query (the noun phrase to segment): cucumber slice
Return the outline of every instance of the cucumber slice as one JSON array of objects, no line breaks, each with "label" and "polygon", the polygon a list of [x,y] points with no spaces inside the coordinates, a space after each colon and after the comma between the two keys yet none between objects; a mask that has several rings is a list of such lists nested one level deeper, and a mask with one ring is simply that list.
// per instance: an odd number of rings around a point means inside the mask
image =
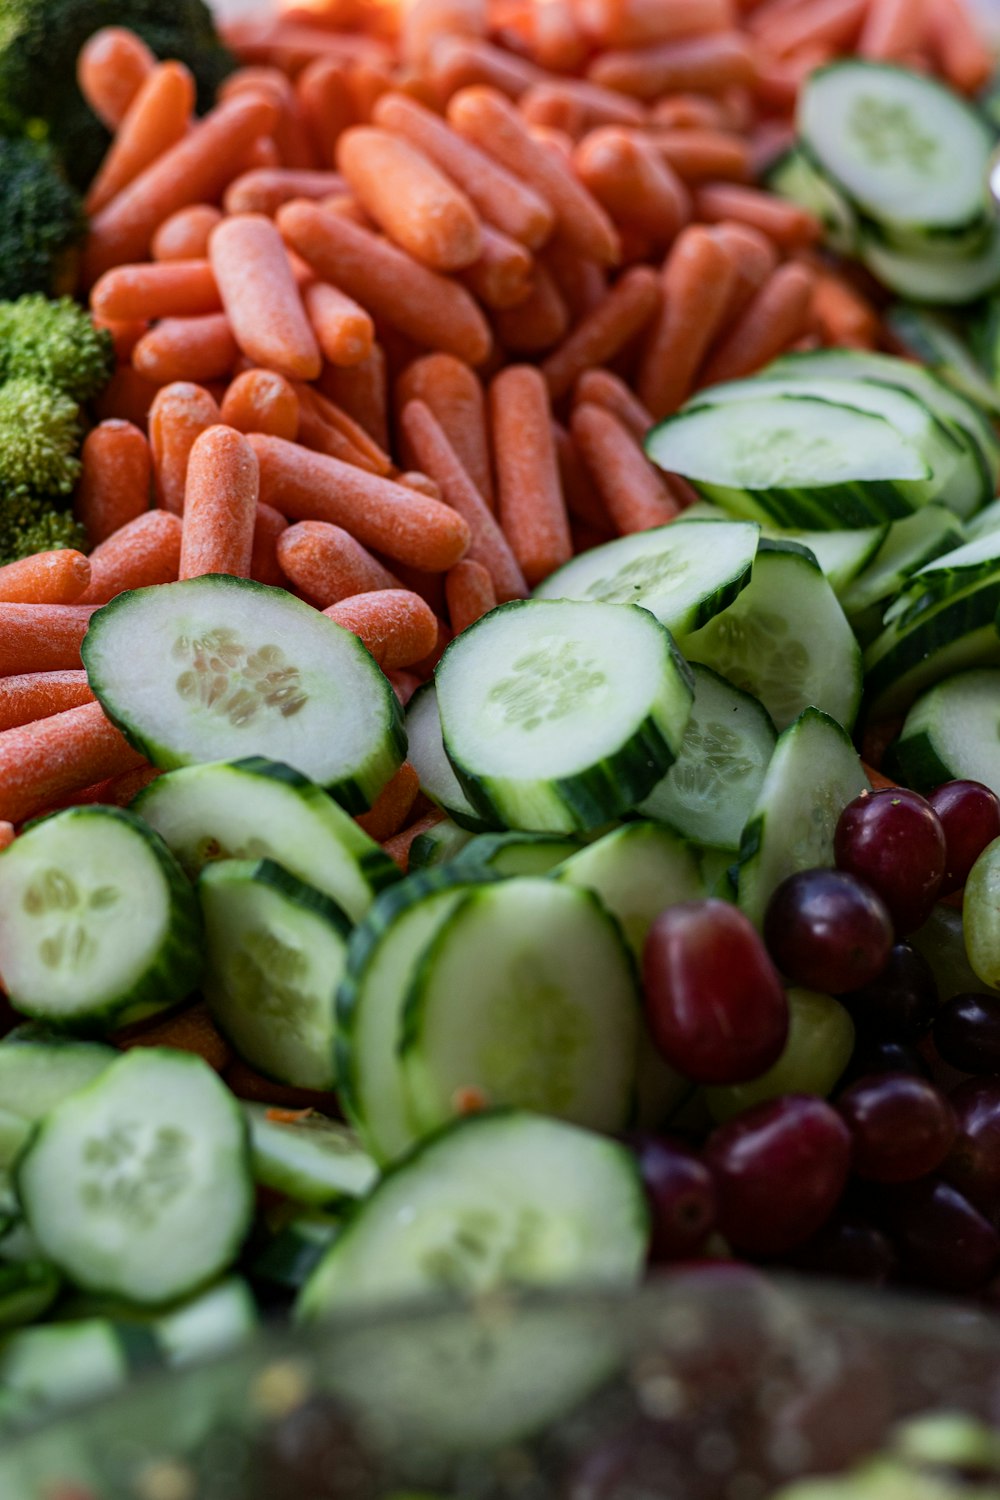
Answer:
[{"label": "cucumber slice", "polygon": [[1000,415],[1000,393],[965,341],[944,316],[924,308],[898,302],[888,309],[884,316],[890,328],[911,353],[969,399],[996,415]]},{"label": "cucumber slice", "polygon": [[39,1120],[64,1099],[96,1079],[119,1054],[112,1047],[47,1032],[41,1027],[26,1025],[9,1033],[0,1044],[0,1109],[30,1122]]},{"label": "cucumber slice", "polygon": [[439,1127],[455,1114],[462,1091],[470,1088],[492,1105],[508,1105],[552,1115],[604,1132],[621,1129],[628,1120],[634,1087],[640,1012],[633,967],[617,926],[591,892],[543,879],[514,878],[471,891],[447,914],[418,961],[405,1002],[400,1050],[411,1117],[421,1134]]},{"label": "cucumber slice", "polygon": [[704,665],[696,662],[692,667],[695,685],[694,706],[678,759],[646,800],[637,808],[644,816],[662,820],[701,844],[735,850],[759,792],[777,739],[774,724],[759,702]]},{"label": "cucumber slice", "polygon": [[684,643],[689,660],[707,665],[735,686],[758,699],[780,731],[809,706],[819,708],[849,728],[854,722],[861,698],[861,652],[838,600],[813,557],[803,549],[764,540],[759,549],[751,584],[728,610]]},{"label": "cucumber slice", "polygon": [[825,243],[839,253],[849,257],[857,254],[858,228],[857,216],[849,201],[830,180],[819,171],[800,147],[791,147],[765,173],[765,184],[773,192],[792,201],[817,217],[825,228]]},{"label": "cucumber slice", "polygon": [[693,632],[728,606],[749,582],[759,534],[756,524],[731,520],[723,515],[710,532],[701,527],[671,525],[628,535],[584,553],[552,574],[534,591],[537,598],[641,604],[675,635]]},{"label": "cucumber slice", "polygon": [[157,1318],[152,1328],[166,1364],[172,1368],[182,1368],[222,1354],[246,1342],[259,1328],[259,1318],[255,1301],[247,1283],[239,1277],[231,1277]]},{"label": "cucumber slice", "polygon": [[378,1176],[378,1167],[348,1127],[311,1111],[293,1120],[275,1118],[275,1112],[262,1105],[244,1104],[243,1108],[249,1125],[253,1173],[256,1181],[304,1205],[322,1208],[343,1200],[362,1196],[372,1187]]},{"label": "cucumber slice", "polygon": [[[495,821],[486,820],[468,799],[446,754],[443,742],[436,690],[433,682],[428,682],[418,689],[407,706],[406,725],[408,740],[408,758],[419,776],[421,791],[446,812],[459,827],[475,832],[495,827]],[[411,847],[411,868],[413,852]]]},{"label": "cucumber slice", "polygon": [[422,1144],[388,1173],[357,1209],[304,1288],[296,1308],[299,1321],[311,1321],[335,1310],[441,1292],[480,1294],[502,1285],[549,1286],[570,1283],[622,1285],[637,1281],[644,1265],[649,1216],[633,1154],[624,1146],[558,1120],[510,1110],[465,1117]]},{"label": "cucumber slice", "polygon": [[865,651],[865,684],[869,718],[874,721],[907,711],[917,697],[938,682],[974,667],[1000,666],[1000,640],[995,622],[1000,605],[1000,576],[938,602],[920,612],[911,599],[905,615],[892,620]]},{"label": "cucumber slice", "polygon": [[636,959],[640,961],[647,932],[658,914],[669,905],[698,898],[705,896],[698,860],[690,845],[670,828],[651,822],[632,822],[614,830],[564,861],[554,873],[556,879],[592,892],[617,921]]},{"label": "cucumber slice", "polygon": [[398,868],[374,841],[324,791],[291,767],[259,758],[188,767],[157,778],[137,797],[131,809],[157,830],[174,853],[187,875],[194,880],[206,865],[216,859],[273,859],[336,902],[356,922],[365,914],[378,890],[400,878]]},{"label": "cucumber slice", "polygon": [[994,500],[964,525],[965,539],[970,541],[1000,528],[1000,500]]},{"label": "cucumber slice", "polygon": [[118,1295],[139,1303],[161,1303],[190,1293],[219,1275],[234,1260],[252,1217],[253,1196],[244,1119],[227,1087],[198,1056],[164,1049],[136,1049],[118,1059],[94,1083],[65,1100],[48,1115],[16,1167],[16,1181],[27,1224],[47,1257],[81,1288]]},{"label": "cucumber slice", "polygon": [[61,811],[30,826],[0,857],[0,944],[4,984],[12,1003],[20,1012],[67,1028],[108,1030],[175,1004],[195,987],[202,967],[201,926],[195,895],[163,841],[131,813],[96,804]]},{"label": "cucumber slice", "polygon": [[961,527],[951,512],[938,504],[930,504],[912,516],[892,523],[887,537],[870,562],[841,597],[841,602],[851,621],[882,601],[894,597],[912,575],[933,559],[961,545],[963,540]]},{"label": "cucumber slice", "polygon": [[94,614],[81,651],[91,687],[110,718],[153,763],[165,769],[256,755],[289,764],[331,792],[351,812],[365,811],[402,762],[406,746],[398,701],[390,685],[358,638],[287,592],[230,576],[213,575],[124,593]]},{"label": "cucumber slice", "polygon": [[156,1362],[156,1345],[152,1335],[145,1330],[95,1318],[72,1323],[22,1329],[8,1337],[0,1351],[0,1386],[22,1397],[36,1418],[110,1394],[128,1383],[137,1368]]},{"label": "cucumber slice", "polygon": [[314,1210],[306,1211],[297,1210],[291,1217],[282,1217],[263,1240],[259,1238],[250,1255],[247,1270],[255,1285],[262,1286],[269,1292],[285,1295],[298,1292],[312,1273],[340,1230],[342,1221],[337,1215]]},{"label": "cucumber slice", "polygon": [[978,780],[1000,794],[1000,670],[973,670],[950,678],[930,690],[911,707],[899,738],[892,747],[892,762],[908,785],[925,792],[954,779]]},{"label": "cucumber slice", "polygon": [[17,1264],[0,1264],[0,1331],[31,1324],[39,1320],[47,1313],[61,1290],[62,1280],[57,1270],[45,1261],[29,1261]]},{"label": "cucumber slice", "polygon": [[792,528],[821,529],[872,525],[910,512],[934,496],[932,469],[918,446],[881,416],[790,391],[773,397],[749,395],[738,403],[710,404],[710,393],[652,429],[645,441],[647,455],[664,470],[684,476],[708,499],[717,501],[729,513]]},{"label": "cucumber slice", "polygon": [[631,605],[531,599],[501,606],[454,639],[435,671],[445,747],[471,803],[510,828],[565,832],[595,827],[623,813],[647,795],[678,753],[692,703],[690,676],[667,631],[646,609]]},{"label": "cucumber slice", "polygon": [[472,870],[490,871],[498,877],[546,875],[577,852],[581,846],[580,840],[551,834],[509,833],[486,834],[476,837],[455,856],[452,866],[456,873]]},{"label": "cucumber slice", "polygon": [[0,1171],[6,1172],[14,1163],[32,1133],[32,1124],[22,1116],[0,1109]]},{"label": "cucumber slice", "polygon": [[[838,596],[868,563],[885,539],[893,523],[885,522],[876,526],[829,531],[822,531],[782,528],[769,523],[761,523],[761,535],[771,540],[794,543],[807,548],[813,555]],[[706,500],[698,500],[689,505],[673,524],[686,526],[690,521],[707,519],[726,520],[726,514],[721,508]]]},{"label": "cucumber slice", "polygon": [[933,259],[889,248],[868,237],[863,240],[861,256],[869,271],[888,289],[913,301],[964,307],[993,291],[1000,283],[1000,228],[994,228],[980,253],[958,262]]},{"label": "cucumber slice", "polygon": [[933,559],[918,570],[907,584],[902,597],[896,600],[885,615],[886,622],[896,618],[909,619],[912,610],[925,609],[932,603],[946,599],[988,582],[1000,572],[1000,531],[992,530]]},{"label": "cucumber slice", "polygon": [[416,837],[410,847],[408,867],[409,872],[440,866],[452,859],[464,849],[473,837],[471,833],[449,818],[444,820]]},{"label": "cucumber slice", "polygon": [[833,835],[842,807],[870,787],[857,752],[841,725],[828,715],[809,707],[779,736],[757,803],[743,833],[739,854],[738,905],[756,925],[761,925],[770,895],[785,878],[798,871],[833,864]]},{"label": "cucumber slice", "polygon": [[986,181],[995,135],[983,117],[953,90],[922,74],[888,64],[852,59],[836,62],[812,72],[799,97],[798,124],[804,146],[820,168],[864,214],[895,232],[924,237],[964,231],[986,217]]},{"label": "cucumber slice", "polygon": [[335,994],[343,971],[351,922],[336,904],[271,861],[224,861],[205,866],[198,884],[205,927],[207,955],[203,991],[214,1021],[241,1057],[256,1070],[289,1086],[323,1091],[335,1088]]}]

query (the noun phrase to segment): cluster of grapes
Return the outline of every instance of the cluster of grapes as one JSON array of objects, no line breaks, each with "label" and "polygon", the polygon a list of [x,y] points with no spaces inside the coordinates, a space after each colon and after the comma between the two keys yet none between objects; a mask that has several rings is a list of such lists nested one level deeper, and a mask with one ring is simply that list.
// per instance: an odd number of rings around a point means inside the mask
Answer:
[{"label": "cluster of grapes", "polygon": [[[938,900],[962,889],[978,856],[1000,833],[1000,798],[980,783],[956,780],[925,798],[899,787],[860,796],[843,810],[835,832],[835,867],[794,873],[774,891],[760,935],[736,907],[717,899],[693,902],[666,909],[649,932],[644,955],[644,986],[649,1027],[664,1058],[688,1079],[719,1092],[774,1073],[782,1090],[724,1119],[697,1148],[683,1140],[648,1134],[633,1137],[654,1215],[654,1260],[695,1260],[717,1230],[740,1257],[873,1282],[895,1281],[997,1297],[1000,1288],[1000,993],[959,993],[941,1003],[932,968],[907,938],[928,920]],[[800,1026],[790,1039],[788,985],[835,996],[854,1024],[852,1060],[829,1100],[815,1094],[815,1048],[825,1042]]]}]

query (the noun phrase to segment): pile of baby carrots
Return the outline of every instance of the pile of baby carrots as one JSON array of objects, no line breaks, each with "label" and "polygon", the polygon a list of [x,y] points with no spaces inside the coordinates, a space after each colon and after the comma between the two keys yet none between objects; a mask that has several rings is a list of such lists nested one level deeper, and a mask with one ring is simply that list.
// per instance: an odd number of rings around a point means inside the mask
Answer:
[{"label": "pile of baby carrots", "polygon": [[[208,115],[195,119],[193,78],[180,62],[157,62],[136,35],[111,27],[93,36],[78,59],[81,89],[114,138],[87,197],[92,226],[80,263],[80,289],[98,323],[112,330],[119,364],[86,441],[76,506],[92,551],[43,554],[0,570],[0,846],[15,836],[15,825],[51,807],[92,800],[125,805],[156,773],[104,717],[80,668],[80,645],[92,611],[124,590],[221,571],[289,589],[362,638],[405,703],[450,639],[499,602],[520,597],[580,549],[671,520],[691,498],[683,483],[655,471],[641,451],[643,433],[703,384],[750,374],[787,349],[825,344],[889,348],[874,288],[823,255],[818,221],[753,184],[790,139],[797,89],[815,66],[848,51],[938,73],[965,93],[982,87],[993,63],[961,0],[413,0],[311,0],[265,20],[231,25],[226,38],[241,62]],[[436,817],[407,764],[360,822],[404,864],[411,837]]]}]

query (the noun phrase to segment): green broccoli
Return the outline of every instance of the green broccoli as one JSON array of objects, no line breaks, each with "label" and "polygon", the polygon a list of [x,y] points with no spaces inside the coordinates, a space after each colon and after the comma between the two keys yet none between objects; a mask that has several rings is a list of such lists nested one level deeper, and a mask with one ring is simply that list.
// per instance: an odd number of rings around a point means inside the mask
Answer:
[{"label": "green broccoli", "polygon": [[99,394],[109,381],[115,362],[113,341],[109,332],[95,327],[88,313],[69,297],[53,302],[40,295],[32,295],[13,302],[0,302],[0,381],[25,376],[43,381],[77,402],[83,402]]},{"label": "green broccoli", "polygon": [[87,540],[85,528],[75,518],[71,510],[57,509],[58,501],[47,502],[36,499],[23,501],[21,508],[0,505],[0,563],[14,562],[39,552],[70,548],[86,551]]},{"label": "green broccoli", "polygon": [[219,39],[205,0],[159,0],[2,0],[0,7],[0,130],[10,134],[26,132],[49,140],[59,153],[74,183],[82,188],[90,181],[109,143],[109,134],[84,101],[76,82],[76,58],[84,42],[97,30],[110,24],[130,28],[143,38],[158,57],[178,59],[191,68],[198,85],[198,105],[203,111],[212,105],[218,85],[236,64]]},{"label": "green broccoli", "polygon": [[[85,233],[86,223],[81,200],[63,176],[50,149],[30,139],[11,140],[0,138],[0,299],[12,299],[27,293],[52,293],[71,289],[75,276],[73,251]],[[0,6],[0,31],[4,25]]]},{"label": "green broccoli", "polygon": [[82,434],[79,406],[74,401],[44,382],[19,376],[0,385],[0,496],[18,498],[34,494],[65,495],[71,492],[80,472],[79,447]]}]

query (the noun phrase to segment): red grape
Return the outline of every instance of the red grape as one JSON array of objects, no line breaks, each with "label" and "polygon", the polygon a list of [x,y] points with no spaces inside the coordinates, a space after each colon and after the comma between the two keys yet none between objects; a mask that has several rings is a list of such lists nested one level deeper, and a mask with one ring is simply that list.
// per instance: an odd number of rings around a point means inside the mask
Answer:
[{"label": "red grape", "polygon": [[777,887],[769,902],[764,921],[764,937],[775,964],[792,982],[833,995],[856,989],[876,979],[886,964],[893,941],[893,926],[887,907],[871,888],[850,874],[830,869],[812,869],[791,875]]},{"label": "red grape", "polygon": [[931,793],[928,800],[941,821],[945,833],[947,853],[946,867],[940,894],[947,894],[963,887],[974,863],[984,849],[1000,835],[1000,799],[992,789],[978,782],[967,780],[958,780],[944,784]]},{"label": "red grape", "polygon": [[934,1021],[933,1038],[938,1053],[944,1062],[962,1072],[976,1074],[1000,1073],[1000,995],[981,993],[965,993],[953,996],[940,1010]]},{"label": "red grape", "polygon": [[924,1177],[918,1181],[882,1191],[886,1198],[884,1210],[890,1232],[900,1252],[904,1271],[912,1278],[928,1285],[954,1291],[973,1291],[985,1285],[1000,1259],[1000,1236],[984,1216],[951,1183]]},{"label": "red grape", "polygon": [[950,1102],[957,1117],[958,1133],[955,1143],[942,1169],[942,1175],[955,1186],[982,1212],[992,1219],[1000,1219],[1000,1078],[973,1078],[962,1083],[950,1094]]},{"label": "red grape", "polygon": [[667,908],[653,923],[644,946],[643,969],[646,1012],[653,1037],[665,1060],[686,1077],[705,1084],[731,1084],[751,1081],[772,1066],[781,1054],[787,1038],[789,1019],[787,999],[779,976],[752,924],[736,907],[718,898],[681,903]]},{"label": "red grape", "polygon": [[832,1107],[814,1096],[790,1094],[750,1109],[719,1127],[709,1138],[704,1155],[715,1179],[719,1202],[719,1229],[738,1250],[761,1255],[779,1255],[799,1246],[815,1234],[832,1213],[847,1183],[852,1139],[845,1123]]},{"label": "red grape", "polygon": [[707,1167],[698,1157],[681,1145],[661,1137],[643,1133],[630,1137],[630,1143],[635,1151],[651,1212],[652,1224],[651,1257],[656,1262],[678,1261],[697,1255],[716,1222],[716,1197],[713,1179]]},{"label": "red grape", "polygon": [[861,1032],[870,1038],[896,1042],[919,1040],[930,1027],[939,1005],[939,993],[932,969],[921,953],[907,943],[898,943],[891,950],[881,974],[871,983],[841,997]]},{"label": "red grape", "polygon": [[918,1077],[930,1078],[930,1070],[924,1058],[916,1048],[906,1043],[899,1043],[876,1038],[860,1037],[843,1080],[845,1086],[869,1075],[883,1073],[908,1073]]},{"label": "red grape", "polygon": [[945,1160],[959,1131],[955,1115],[945,1096],[929,1082],[907,1073],[886,1073],[859,1080],[841,1095],[837,1105],[853,1136],[853,1168],[860,1177],[886,1183],[911,1181],[932,1172]]},{"label": "red grape", "polygon": [[898,1259],[889,1239],[879,1228],[854,1214],[839,1212],[790,1258],[790,1264],[797,1270],[869,1283],[883,1286],[895,1273]]},{"label": "red grape", "polygon": [[901,788],[887,788],[855,798],[841,813],[835,833],[835,858],[837,867],[866,881],[882,898],[890,912],[898,934],[903,935],[921,926],[927,919],[939,894],[946,866],[947,850],[944,830],[936,812],[926,800],[914,792]]}]

